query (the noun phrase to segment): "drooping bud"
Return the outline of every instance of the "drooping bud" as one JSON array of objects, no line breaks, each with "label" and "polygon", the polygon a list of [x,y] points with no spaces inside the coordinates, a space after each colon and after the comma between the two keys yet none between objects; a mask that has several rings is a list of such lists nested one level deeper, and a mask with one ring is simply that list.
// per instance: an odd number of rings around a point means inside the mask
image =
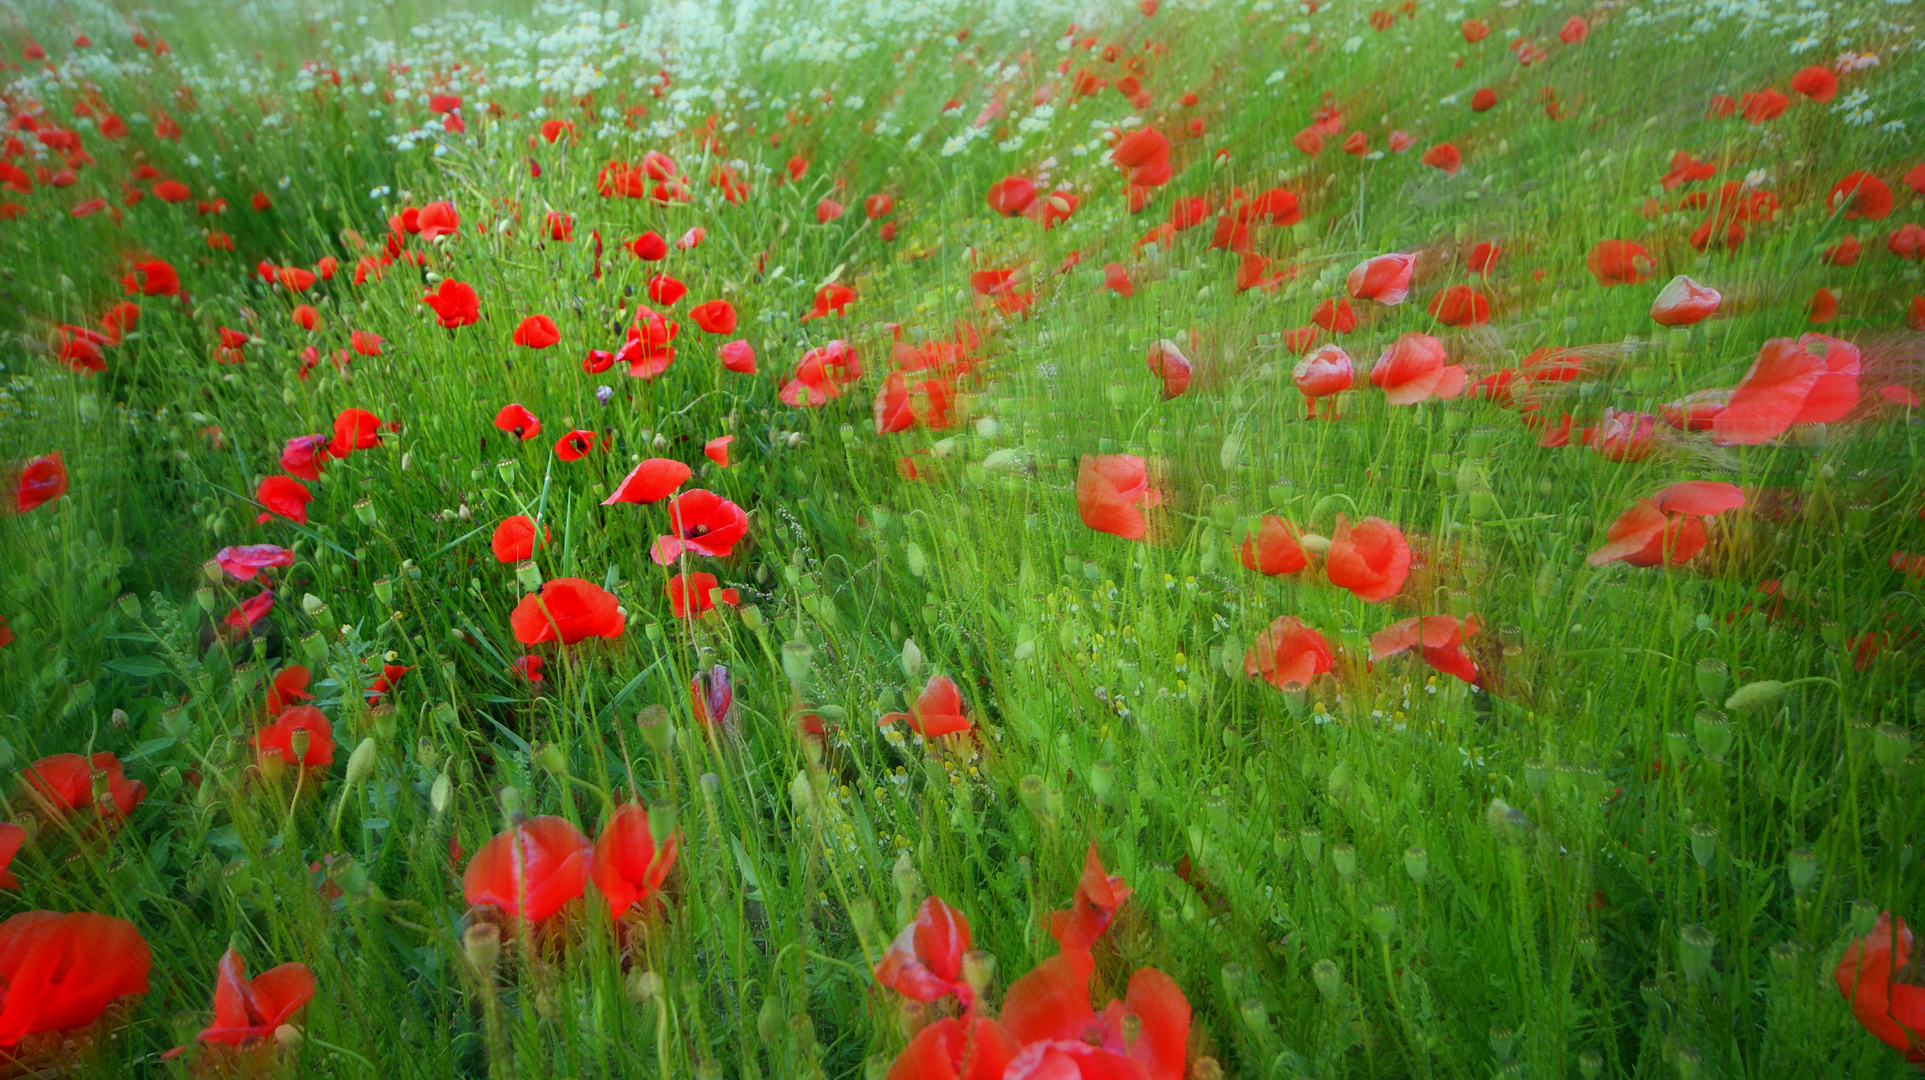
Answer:
[{"label": "drooping bud", "polygon": [[432,785],[430,795],[432,811],[438,816],[444,815],[452,805],[453,785],[450,775],[444,772],[438,775]]},{"label": "drooping bud", "polygon": [[1735,711],[1768,708],[1778,702],[1785,693],[1786,683],[1776,680],[1759,680],[1742,685],[1725,701],[1725,709]]},{"label": "drooping bud", "polygon": [[350,756],[344,775],[345,782],[351,786],[365,782],[373,777],[377,763],[377,746],[374,737],[366,737],[356,747]]},{"label": "drooping bud", "polygon": [[531,755],[531,764],[553,776],[560,777],[567,774],[566,756],[558,745],[551,743],[537,744]]},{"label": "drooping bud", "polygon": [[920,681],[924,665],[923,653],[912,637],[904,639],[900,655],[900,664],[906,678],[912,683]]}]

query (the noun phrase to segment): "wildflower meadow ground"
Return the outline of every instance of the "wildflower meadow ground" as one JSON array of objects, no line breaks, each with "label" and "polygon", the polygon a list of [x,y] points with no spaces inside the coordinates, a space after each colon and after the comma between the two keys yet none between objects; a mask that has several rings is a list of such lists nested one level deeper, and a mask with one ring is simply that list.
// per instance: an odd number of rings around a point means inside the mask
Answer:
[{"label": "wildflower meadow ground", "polygon": [[1925,789],[1913,731],[1925,722],[1925,9],[1890,0],[569,0],[445,5],[414,0],[0,1],[0,1076],[1028,1080],[1903,1077],[1925,1062],[1925,980],[1911,967]]}]

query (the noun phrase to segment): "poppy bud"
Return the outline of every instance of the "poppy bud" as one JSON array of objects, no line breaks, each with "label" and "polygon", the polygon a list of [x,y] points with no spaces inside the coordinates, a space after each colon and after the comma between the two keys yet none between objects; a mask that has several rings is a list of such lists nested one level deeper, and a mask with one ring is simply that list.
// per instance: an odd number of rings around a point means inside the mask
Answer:
[{"label": "poppy bud", "polygon": [[788,1021],[786,1010],[778,999],[770,997],[765,999],[757,1013],[755,1024],[756,1033],[764,1046],[773,1050],[780,1046],[787,1027]]},{"label": "poppy bud", "polygon": [[[906,909],[910,909],[919,892],[921,880],[909,853],[906,849],[900,852],[892,868],[892,880],[898,894],[900,904]],[[899,921],[907,923],[910,918],[904,917]]]},{"label": "poppy bud", "polygon": [[913,576],[919,579],[923,577],[926,569],[926,557],[918,544],[912,541],[906,545],[906,556],[908,568]]},{"label": "poppy bud", "polygon": [[1723,697],[1728,683],[1728,666],[1724,661],[1711,657],[1700,658],[1696,666],[1695,677],[1699,691],[1706,701],[1716,702]]},{"label": "poppy bud", "polygon": [[636,722],[646,742],[659,754],[666,755],[672,744],[673,729],[670,724],[666,707],[658,704],[646,707],[637,714]]},{"label": "poppy bud", "polygon": [[370,499],[365,498],[356,502],[353,507],[356,515],[363,525],[371,527],[377,523],[378,517]]},{"label": "poppy bud", "polygon": [[345,770],[344,779],[349,786],[363,783],[372,778],[376,770],[377,760],[377,746],[373,737],[365,737],[352,753]]},{"label": "poppy bud", "polygon": [[1815,880],[1818,867],[1815,853],[1810,847],[1800,846],[1787,854],[1787,871],[1791,886],[1796,895],[1803,896]]},{"label": "poppy bud", "polygon": [[1028,810],[1040,818],[1046,814],[1045,797],[1045,786],[1042,777],[1032,773],[1024,776],[1019,780],[1018,789],[1019,797]]},{"label": "poppy bud", "polygon": [[1404,853],[1404,863],[1407,873],[1413,882],[1419,885],[1424,884],[1428,873],[1428,855],[1426,849],[1416,846],[1409,846]]},{"label": "poppy bud", "polygon": [[1575,940],[1576,949],[1582,958],[1588,962],[1595,960],[1597,953],[1597,942],[1595,936],[1588,933],[1579,935]]},{"label": "poppy bud", "polygon": [[1700,750],[1711,760],[1722,762],[1732,746],[1735,736],[1728,718],[1722,713],[1711,710],[1705,710],[1698,713],[1694,719],[1694,734]]},{"label": "poppy bud", "polygon": [[510,822],[516,821],[524,816],[522,795],[518,789],[512,786],[504,786],[499,793],[498,800],[504,815]]},{"label": "poppy bud", "polygon": [[1485,813],[1485,820],[1488,827],[1502,840],[1521,841],[1534,830],[1534,824],[1527,815],[1500,799],[1492,799]]},{"label": "poppy bud", "polygon": [[1708,867],[1715,854],[1718,836],[1716,828],[1706,823],[1699,822],[1691,825],[1687,830],[1694,859],[1701,868]]},{"label": "poppy bud", "polygon": [[1372,929],[1382,941],[1386,941],[1397,932],[1399,921],[1398,909],[1392,901],[1380,900],[1373,905],[1369,918]]},{"label": "poppy bud", "polygon": [[567,771],[566,757],[558,745],[552,743],[538,744],[531,754],[531,764],[556,777],[564,776]]},{"label": "poppy bud", "polygon": [[1338,999],[1343,988],[1341,971],[1337,963],[1333,960],[1327,958],[1318,961],[1312,966],[1311,973],[1313,981],[1317,989],[1328,1002],[1335,1003]]},{"label": "poppy bud", "polygon": [[1307,863],[1313,866],[1318,863],[1321,855],[1323,837],[1320,829],[1314,826],[1304,826],[1299,831],[1299,845]]},{"label": "poppy bud", "polygon": [[1099,804],[1108,805],[1113,794],[1115,785],[1115,765],[1106,759],[1097,761],[1091,766],[1089,774],[1089,784],[1093,794]]},{"label": "poppy bud", "polygon": [[1799,967],[1800,949],[1797,943],[1789,940],[1776,943],[1769,949],[1769,956],[1773,970],[1782,979],[1788,982],[1796,977]]},{"label": "poppy bud", "polygon": [[1729,710],[1746,710],[1767,708],[1777,703],[1782,697],[1785,691],[1785,683],[1777,680],[1758,680],[1740,686],[1725,702],[1725,708]]},{"label": "poppy bud", "polygon": [[901,651],[900,658],[901,667],[906,677],[913,682],[920,681],[924,665],[923,655],[913,638],[905,638]]},{"label": "poppy bud", "polygon": [[961,972],[963,980],[973,991],[975,1000],[980,1001],[984,1000],[995,971],[996,959],[994,955],[982,949],[973,949],[964,953],[961,959]]},{"label": "poppy bud", "polygon": [[1874,730],[1873,749],[1874,757],[1881,766],[1889,770],[1896,770],[1903,765],[1910,752],[1911,736],[1907,730],[1893,723],[1887,722],[1878,725]]},{"label": "poppy bud", "polygon": [[469,926],[463,933],[462,937],[464,954],[471,968],[479,975],[485,976],[492,973],[498,960],[501,946],[500,929],[495,923],[477,922]]},{"label": "poppy bud", "polygon": [[781,664],[785,674],[792,686],[799,688],[807,679],[812,667],[813,648],[807,641],[793,640],[783,644],[781,651]]},{"label": "poppy bud", "polygon": [[449,773],[443,772],[437,776],[431,788],[430,794],[431,808],[436,816],[444,815],[452,804],[453,792],[453,784]]},{"label": "poppy bud", "polygon": [[304,613],[317,622],[326,623],[327,607],[326,603],[313,594],[309,593],[303,596],[301,603]]},{"label": "poppy bud", "polygon": [[660,996],[664,988],[662,976],[652,970],[645,970],[638,967],[630,970],[624,986],[630,999],[638,1004],[649,1002]]},{"label": "poppy bud", "polygon": [[1680,967],[1688,981],[1695,983],[1701,981],[1711,970],[1712,960],[1716,945],[1716,938],[1712,931],[1700,924],[1689,924],[1680,931],[1681,948],[1680,955]]},{"label": "poppy bud", "polygon": [[1358,871],[1356,850],[1352,844],[1345,842],[1333,845],[1332,852],[1333,866],[1344,881],[1352,883],[1355,879]]}]

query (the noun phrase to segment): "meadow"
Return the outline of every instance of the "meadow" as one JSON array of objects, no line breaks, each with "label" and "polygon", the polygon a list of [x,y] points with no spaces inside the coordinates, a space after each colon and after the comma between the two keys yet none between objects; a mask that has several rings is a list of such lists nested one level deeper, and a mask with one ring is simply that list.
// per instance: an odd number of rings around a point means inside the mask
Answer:
[{"label": "meadow", "polygon": [[1925,916],[1917,726],[1925,723],[1925,68],[1919,4],[1881,0],[1142,0],[777,0],[439,5],[406,0],[0,1],[0,1076],[988,1080],[1904,1077],[1925,1062],[1925,994],[1905,920]]}]

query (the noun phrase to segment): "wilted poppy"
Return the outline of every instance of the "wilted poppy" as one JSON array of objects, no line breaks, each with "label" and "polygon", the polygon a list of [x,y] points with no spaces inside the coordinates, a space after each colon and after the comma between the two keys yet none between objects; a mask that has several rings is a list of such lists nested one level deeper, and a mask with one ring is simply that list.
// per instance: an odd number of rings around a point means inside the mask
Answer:
[{"label": "wilted poppy", "polygon": [[912,921],[905,925],[889,945],[873,971],[877,983],[916,1001],[931,1002],[954,993],[966,1009],[973,1006],[973,991],[961,978],[963,956],[970,950],[971,936],[966,916],[933,894],[921,902]]},{"label": "wilted poppy", "polygon": [[1380,517],[1368,516],[1352,527],[1343,514],[1338,514],[1325,565],[1327,577],[1331,584],[1348,590],[1365,602],[1381,602],[1394,596],[1401,590],[1409,571],[1411,555],[1407,541],[1397,526]]},{"label": "wilted poppy", "polygon": [[592,583],[578,578],[556,578],[545,583],[540,593],[525,596],[511,613],[510,622],[516,641],[526,645],[558,640],[564,644],[572,644],[591,636],[613,638],[621,636],[625,622],[617,597]]},{"label": "wilted poppy", "polygon": [[704,489],[693,489],[675,497],[669,504],[670,534],[657,537],[650,549],[650,556],[659,565],[667,565],[686,552],[720,558],[731,554],[735,543],[747,533],[747,514],[735,503]]},{"label": "wilted poppy", "polygon": [[582,895],[590,876],[593,848],[588,839],[565,818],[545,815],[528,819],[493,837],[477,851],[463,872],[463,894],[470,907],[492,906],[535,923],[543,922],[557,914],[563,906]]},{"label": "wilted poppy", "polygon": [[1915,939],[1904,921],[1887,911],[1881,912],[1869,934],[1852,942],[1834,969],[1834,979],[1841,993],[1850,1003],[1853,1016],[1870,1033],[1887,1044],[1904,1052],[1907,1060],[1917,1064],[1925,1063],[1925,989],[1900,980],[1900,972],[1907,970]]},{"label": "wilted poppy", "polygon": [[1246,568],[1270,576],[1289,574],[1303,569],[1307,564],[1307,558],[1298,540],[1301,532],[1291,523],[1274,515],[1263,515],[1258,529],[1254,535],[1246,535],[1239,548],[1239,559]]},{"label": "wilted poppy", "polygon": [[636,904],[651,908],[678,854],[679,834],[672,833],[658,846],[651,830],[649,815],[644,807],[632,801],[617,806],[606,821],[593,847],[591,878],[609,905],[611,917],[618,920]]},{"label": "wilted poppy", "polygon": [[1262,678],[1279,689],[1305,688],[1316,675],[1331,670],[1333,655],[1326,638],[1293,616],[1279,616],[1259,634],[1244,658],[1244,669],[1247,676]]},{"label": "wilted poppy", "polygon": [[1463,649],[1465,639],[1476,634],[1481,625],[1475,614],[1463,620],[1449,615],[1404,618],[1370,637],[1371,660],[1379,661],[1414,648],[1418,649],[1426,663],[1436,670],[1453,675],[1467,683],[1477,683],[1479,676],[1476,665]]},{"label": "wilted poppy", "polygon": [[885,726],[899,720],[905,721],[912,731],[927,738],[931,738],[970,730],[972,726],[967,718],[959,689],[953,680],[944,675],[934,675],[927,682],[908,712],[893,712],[884,714],[880,719],[880,724]]},{"label": "wilted poppy", "polygon": [[559,342],[561,336],[557,325],[552,318],[544,314],[536,314],[525,318],[513,333],[513,342],[518,345],[537,350],[545,349]]},{"label": "wilted poppy", "polygon": [[499,410],[494,419],[493,423],[496,428],[512,435],[523,442],[535,438],[541,430],[541,422],[531,411],[518,403],[510,403]]},{"label": "wilted poppy", "polygon": [[1349,272],[1346,285],[1349,296],[1359,300],[1372,300],[1385,305],[1400,305],[1408,295],[1416,255],[1405,253],[1391,253],[1364,260]]},{"label": "wilted poppy", "polygon": [[663,458],[648,458],[636,465],[601,505],[611,505],[622,503],[653,503],[668,497],[693,474],[691,468],[679,461]]},{"label": "wilted poppy", "polygon": [[232,947],[221,957],[213,1001],[213,1021],[196,1036],[200,1042],[240,1047],[274,1040],[277,1030],[289,1021],[313,996],[316,986],[314,976],[305,965],[290,962],[272,968],[251,979],[247,979],[245,962]]},{"label": "wilted poppy", "polygon": [[1141,510],[1154,507],[1161,502],[1161,493],[1150,485],[1146,461],[1138,455],[1085,455],[1081,457],[1076,487],[1076,497],[1080,518],[1089,528],[1132,540],[1142,540],[1147,530],[1147,522]]},{"label": "wilted poppy", "polygon": [[50,454],[30,459],[20,467],[15,483],[14,508],[17,513],[24,514],[65,494],[69,488],[69,477],[60,453],[56,451]]},{"label": "wilted poppy", "polygon": [[0,1046],[13,1066],[26,1064],[20,1053],[22,1040],[45,1033],[75,1031],[91,1026],[115,1000],[148,992],[152,953],[135,925],[124,920],[90,912],[62,913],[34,909],[16,914],[0,924],[0,1017]]},{"label": "wilted poppy", "polygon": [[719,582],[715,575],[704,572],[678,574],[669,580],[665,589],[674,617],[686,618],[693,614],[700,614],[715,608],[717,597],[723,604],[734,605],[739,602],[739,591],[734,588],[717,588]]},{"label": "wilted poppy", "polygon": [[1677,275],[1665,286],[1654,300],[1650,312],[1652,319],[1663,326],[1683,326],[1697,323],[1713,314],[1721,304],[1722,296],[1717,290],[1702,285],[1686,275]]},{"label": "wilted poppy", "polygon": [[1163,400],[1169,400],[1183,394],[1190,384],[1192,373],[1192,363],[1175,342],[1165,339],[1161,339],[1151,344],[1147,358],[1148,369],[1163,381]]}]

